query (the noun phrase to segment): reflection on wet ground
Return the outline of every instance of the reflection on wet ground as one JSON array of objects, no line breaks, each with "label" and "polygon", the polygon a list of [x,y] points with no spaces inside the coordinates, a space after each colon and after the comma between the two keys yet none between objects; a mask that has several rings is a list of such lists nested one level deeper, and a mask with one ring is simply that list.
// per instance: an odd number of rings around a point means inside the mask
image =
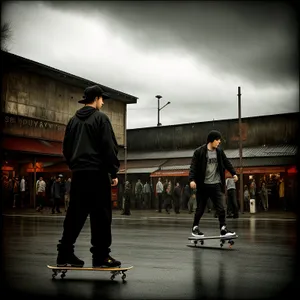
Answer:
[{"label": "reflection on wet ground", "polygon": [[[281,295],[286,298],[294,287],[296,271],[295,265],[296,253],[296,220],[262,220],[248,219],[228,220],[228,227],[238,233],[239,236],[231,250],[226,243],[222,249],[218,240],[206,241],[203,247],[187,247],[191,224],[190,220],[127,218],[114,218],[112,227],[113,233],[112,255],[121,260],[123,265],[133,265],[134,269],[128,271],[126,283],[122,283],[121,277],[117,277],[111,282],[109,272],[68,272],[65,278],[52,280],[52,272],[45,266],[56,262],[56,245],[61,233],[63,218],[14,217],[3,216],[3,267],[6,295],[34,296],[48,298],[97,299],[209,299],[219,298],[230,299],[268,299]],[[89,223],[87,221],[76,245],[76,254],[85,261],[85,266],[91,266]],[[201,229],[207,235],[218,235],[218,224],[216,219],[202,220]]]}]

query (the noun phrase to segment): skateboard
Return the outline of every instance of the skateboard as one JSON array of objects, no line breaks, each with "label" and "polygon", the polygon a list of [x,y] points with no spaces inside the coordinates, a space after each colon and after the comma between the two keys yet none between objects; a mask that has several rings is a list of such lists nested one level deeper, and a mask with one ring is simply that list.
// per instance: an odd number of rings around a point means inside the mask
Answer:
[{"label": "skateboard", "polygon": [[192,244],[193,242],[194,246],[196,246],[198,242],[202,245],[203,245],[205,240],[215,239],[219,239],[220,241],[220,245],[222,248],[224,244],[227,240],[229,244],[229,248],[231,248],[234,244],[234,239],[237,239],[238,237],[238,235],[237,234],[230,236],[229,236],[220,236],[222,235],[216,236],[212,236],[196,237],[192,236],[187,239],[191,241]]},{"label": "skateboard", "polygon": [[125,281],[126,276],[125,272],[133,268],[133,266],[125,267],[100,267],[96,268],[90,267],[77,267],[65,266],[61,267],[48,265],[46,266],[53,271],[52,278],[53,280],[59,273],[62,280],[66,275],[67,271],[108,271],[112,274],[110,278],[112,280],[114,280],[117,275],[122,275],[121,277],[124,283]]}]

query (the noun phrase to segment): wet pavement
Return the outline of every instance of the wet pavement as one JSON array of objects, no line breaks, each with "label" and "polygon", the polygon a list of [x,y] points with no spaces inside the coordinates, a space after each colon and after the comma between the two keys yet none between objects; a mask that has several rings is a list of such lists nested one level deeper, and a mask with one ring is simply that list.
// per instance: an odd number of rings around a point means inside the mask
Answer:
[{"label": "wet pavement", "polygon": [[[199,248],[186,246],[191,244],[188,240],[193,216],[186,213],[175,215],[139,212],[133,212],[132,216],[121,216],[118,212],[114,212],[112,228],[113,234],[112,255],[122,261],[122,265],[134,265],[133,269],[128,272],[125,284],[118,275],[112,282],[109,272],[70,271],[63,280],[59,277],[52,281],[52,271],[45,266],[56,262],[56,243],[60,238],[64,216],[47,214],[9,213],[3,215],[3,240],[2,250],[4,284],[1,289],[5,291],[6,298],[16,295],[51,299],[179,299],[271,299],[279,297],[291,297],[293,292],[299,292],[297,285],[299,278],[296,266],[298,259],[296,255],[297,236],[296,227],[296,218],[261,215],[243,215],[238,219],[227,219],[228,228],[237,232],[239,237],[231,249],[227,243],[221,248],[218,240],[207,241]],[[85,266],[91,266],[89,223],[87,221],[76,245],[76,254],[85,261]],[[218,223],[216,218],[205,215],[201,224],[201,230],[207,235],[218,235]]]}]

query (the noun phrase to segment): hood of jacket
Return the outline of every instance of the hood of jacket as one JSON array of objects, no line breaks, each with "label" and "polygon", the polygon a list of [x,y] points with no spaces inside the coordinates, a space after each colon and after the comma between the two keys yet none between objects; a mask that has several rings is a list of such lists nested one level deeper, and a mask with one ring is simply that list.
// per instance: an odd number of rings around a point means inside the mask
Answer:
[{"label": "hood of jacket", "polygon": [[76,117],[80,119],[80,120],[84,120],[88,119],[91,115],[97,111],[98,110],[93,107],[89,106],[85,106],[83,107],[76,112]]}]

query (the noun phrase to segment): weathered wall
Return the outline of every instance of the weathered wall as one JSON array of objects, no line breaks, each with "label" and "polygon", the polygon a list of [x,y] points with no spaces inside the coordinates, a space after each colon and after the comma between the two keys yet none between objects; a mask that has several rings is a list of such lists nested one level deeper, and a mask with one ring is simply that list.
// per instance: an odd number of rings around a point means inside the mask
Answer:
[{"label": "weathered wall", "polygon": [[[151,151],[174,150],[193,149],[201,145],[206,142],[208,132],[213,129],[220,131],[224,138],[221,146],[225,149],[231,149],[238,148],[239,133],[238,118],[231,120],[226,120],[206,122],[158,127],[154,127],[138,129],[131,129],[127,131],[127,135],[128,151]],[[243,147],[257,146],[262,145],[293,144],[298,144],[299,132],[299,114],[294,113],[286,114],[246,118],[242,119],[242,131]]]},{"label": "weathered wall", "polygon": [[[70,118],[82,105],[76,102],[82,98],[83,90],[75,86],[65,84],[59,81],[46,76],[42,76],[24,71],[20,71],[8,72],[3,78],[4,82],[3,96],[4,112],[4,133],[15,135],[61,141],[63,137],[65,126]],[[124,145],[124,132],[125,134],[124,118],[126,106],[123,102],[112,100],[107,100],[103,107],[103,111],[109,116],[116,135],[117,140],[120,145]]]}]

